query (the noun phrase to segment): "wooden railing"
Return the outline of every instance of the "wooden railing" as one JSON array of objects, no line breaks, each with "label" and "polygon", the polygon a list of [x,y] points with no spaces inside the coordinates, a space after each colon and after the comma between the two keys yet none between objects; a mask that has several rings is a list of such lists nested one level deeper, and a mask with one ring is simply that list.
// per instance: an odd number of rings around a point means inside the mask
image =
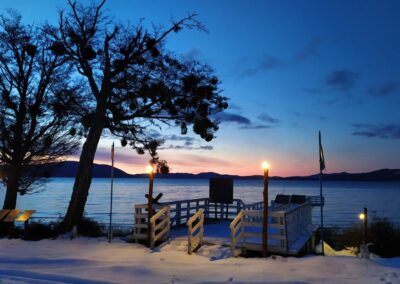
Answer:
[{"label": "wooden railing", "polygon": [[151,242],[150,247],[154,249],[155,242],[160,240],[164,238],[166,239],[169,237],[170,225],[170,207],[168,206],[163,207],[161,210],[151,217],[150,221],[151,227]]},{"label": "wooden railing", "polygon": [[[151,237],[153,241],[151,241],[151,245],[154,245],[155,241],[160,240],[164,237],[168,237],[170,225],[170,210],[169,206],[161,206],[153,203],[153,212],[154,214],[150,220],[152,224],[151,228],[152,228]],[[135,204],[135,209],[133,237],[136,242],[140,240],[147,240],[148,216],[147,208],[147,204]]]},{"label": "wooden railing", "polygon": [[244,239],[244,228],[243,223],[244,211],[242,210],[235,218],[231,223],[230,225],[231,249],[231,253],[234,258],[236,255],[236,247],[239,242],[243,237]]},{"label": "wooden railing", "polygon": [[312,221],[312,206],[310,203],[306,203],[297,206],[291,209],[286,211],[285,218],[287,229],[287,242],[290,247],[304,231],[308,229],[309,225],[311,225]]},{"label": "wooden railing", "polygon": [[324,204],[324,197],[318,196],[308,196],[306,200],[310,202],[312,206],[323,206]]},{"label": "wooden railing", "polygon": [[204,211],[201,207],[187,222],[188,230],[188,254],[190,254],[194,251],[198,249],[203,243],[204,233]]},{"label": "wooden railing", "polygon": [[[268,250],[271,250],[275,252],[287,252],[290,247],[311,223],[311,213],[312,207],[309,202],[300,205],[296,205],[291,208],[284,210],[268,211]],[[231,236],[231,246],[232,256],[237,256],[237,247],[255,250],[261,250],[262,226],[262,210],[242,210],[230,224]]]},{"label": "wooden railing", "polygon": [[228,204],[216,203],[209,202],[209,198],[201,198],[197,199],[183,200],[159,203],[163,206],[170,206],[171,210],[171,226],[173,227],[180,226],[187,223],[187,222],[192,215],[200,209],[204,210],[205,219],[210,220],[210,219],[221,220],[230,220],[234,218],[240,211],[245,205],[242,200],[238,199],[234,199],[232,204]]}]

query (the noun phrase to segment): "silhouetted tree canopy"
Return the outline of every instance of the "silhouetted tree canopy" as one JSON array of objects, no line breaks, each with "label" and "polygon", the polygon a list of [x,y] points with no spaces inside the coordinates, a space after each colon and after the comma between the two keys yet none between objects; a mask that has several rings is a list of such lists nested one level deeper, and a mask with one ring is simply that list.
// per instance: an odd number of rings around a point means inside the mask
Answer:
[{"label": "silhouetted tree canopy", "polygon": [[[182,134],[186,134],[189,126],[193,125],[193,131],[206,141],[211,141],[218,128],[218,124],[209,117],[227,108],[227,99],[220,95],[219,82],[211,67],[194,60],[189,60],[176,55],[165,48],[165,41],[168,35],[180,32],[183,29],[205,29],[196,18],[196,14],[191,14],[181,20],[173,22],[168,28],[157,28],[151,32],[141,25],[119,24],[106,17],[102,12],[105,0],[98,5],[85,6],[69,1],[69,10],[60,13],[58,26],[46,26],[46,32],[52,37],[53,43],[51,48],[55,54],[65,57],[74,64],[76,72],[85,78],[91,93],[86,102],[87,109],[81,115],[81,127],[87,138],[82,151],[80,165],[82,169],[78,171],[74,191],[87,191],[90,184],[91,174],[83,169],[83,165],[88,159],[93,161],[98,142],[104,130],[119,138],[122,146],[129,145],[142,155],[147,149],[155,163],[159,163],[157,148],[163,141],[150,136],[150,126],[170,125],[180,127]],[[83,192],[81,198],[74,192],[72,199],[79,198],[86,200],[88,194]],[[73,209],[69,208],[67,215],[71,215]],[[77,202],[71,200],[70,207]],[[84,165],[90,168],[93,163]],[[86,179],[82,175],[89,175]]]},{"label": "silhouetted tree canopy", "polygon": [[182,134],[187,134],[188,125],[193,124],[193,131],[206,141],[211,141],[218,127],[216,123],[210,119],[210,115],[227,108],[227,101],[225,97],[220,96],[218,87],[219,81],[210,67],[195,60],[186,60],[167,51],[164,47],[167,35],[178,32],[184,28],[204,28],[196,19],[196,15],[192,14],[181,20],[175,22],[167,29],[160,29],[150,32],[140,25],[136,26],[116,24],[101,13],[105,0],[97,6],[85,7],[70,1],[70,12],[61,12],[58,27],[47,26],[46,30],[53,38],[52,50],[54,54],[66,56],[74,64],[77,72],[85,77],[92,92],[88,100],[88,107],[81,117],[81,124],[86,134],[94,122],[96,106],[104,103],[105,113],[104,129],[108,129],[113,135],[120,137],[122,146],[130,145],[142,154],[144,149],[152,151],[159,145],[148,135],[148,124],[158,125],[163,123],[180,126]]},{"label": "silhouetted tree canopy", "polygon": [[73,114],[70,109],[78,109],[71,106],[79,104],[78,97],[75,93],[78,87],[72,87],[70,83],[70,75],[71,66],[65,58],[54,54],[50,49],[52,43],[39,29],[21,24],[21,17],[13,11],[7,16],[0,16],[0,160],[3,172],[3,181],[7,188],[4,206],[8,208],[15,207],[17,192],[24,194],[35,190],[43,179],[43,173],[38,165],[58,160],[73,151],[78,145],[78,137],[70,134],[69,130],[73,124]]}]

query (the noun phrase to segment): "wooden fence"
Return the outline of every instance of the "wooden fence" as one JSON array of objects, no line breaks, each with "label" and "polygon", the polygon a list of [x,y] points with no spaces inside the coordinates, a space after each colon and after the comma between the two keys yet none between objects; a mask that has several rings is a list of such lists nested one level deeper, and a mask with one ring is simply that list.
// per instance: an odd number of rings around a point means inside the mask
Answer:
[{"label": "wooden fence", "polygon": [[[268,211],[268,251],[276,253],[286,253],[297,254],[302,247],[301,243],[301,239],[311,223],[311,213],[312,205],[308,202],[300,205],[295,205],[285,210]],[[237,248],[261,251],[262,227],[262,210],[242,210],[230,224],[231,236],[231,246],[232,256],[237,256]],[[294,246],[299,239],[301,245]]]},{"label": "wooden fence", "polygon": [[187,222],[188,230],[188,254],[190,254],[194,251],[198,249],[203,243],[204,233],[204,211],[201,207]]},{"label": "wooden fence", "polygon": [[151,243],[150,247],[154,249],[155,242],[164,239],[168,239],[169,235],[170,227],[170,208],[169,206],[165,206],[153,216],[152,216],[150,220],[151,226]]},{"label": "wooden fence", "polygon": [[209,202],[209,198],[201,198],[197,199],[183,200],[159,203],[163,206],[170,206],[171,210],[171,226],[173,227],[180,226],[187,223],[191,216],[196,213],[200,209],[204,210],[205,219],[210,220],[230,220],[234,218],[240,211],[240,210],[246,206],[241,199],[234,199],[232,204],[228,204],[216,203]]},{"label": "wooden fence", "polygon": [[[170,207],[154,204],[153,205],[154,214],[150,220],[151,224],[151,246],[154,247],[154,242],[167,239],[169,235],[170,225]],[[134,226],[133,233],[133,237],[136,242],[140,240],[147,240],[147,229],[148,219],[147,204],[136,204],[135,207]]]}]

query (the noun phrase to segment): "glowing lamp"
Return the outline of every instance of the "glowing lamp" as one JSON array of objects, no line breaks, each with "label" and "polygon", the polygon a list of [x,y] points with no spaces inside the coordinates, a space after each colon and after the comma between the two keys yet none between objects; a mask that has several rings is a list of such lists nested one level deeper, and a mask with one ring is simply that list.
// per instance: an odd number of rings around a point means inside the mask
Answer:
[{"label": "glowing lamp", "polygon": [[366,219],[365,218],[365,214],[364,213],[360,213],[359,215],[359,219],[362,220]]},{"label": "glowing lamp", "polygon": [[153,173],[153,169],[154,171],[153,166],[149,165],[148,165],[146,170],[148,174],[149,174]]},{"label": "glowing lamp", "polygon": [[265,161],[262,163],[262,168],[265,170],[269,169],[270,167],[269,163]]}]

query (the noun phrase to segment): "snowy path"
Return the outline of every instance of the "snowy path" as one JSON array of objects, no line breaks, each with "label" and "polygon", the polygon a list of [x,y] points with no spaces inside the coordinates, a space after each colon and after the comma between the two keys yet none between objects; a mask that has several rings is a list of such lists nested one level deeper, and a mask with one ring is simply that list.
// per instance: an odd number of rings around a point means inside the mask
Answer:
[{"label": "snowy path", "polygon": [[118,241],[108,244],[105,239],[90,239],[80,238],[72,241],[63,239],[32,242],[17,240],[0,239],[0,283],[400,283],[400,258],[388,260],[380,259],[369,261],[346,256],[328,257],[311,256],[302,258],[284,257],[261,259],[230,258],[230,249],[216,245],[203,247],[196,255],[190,256],[186,254],[186,241],[183,237],[176,239],[153,252],[140,245]]}]

